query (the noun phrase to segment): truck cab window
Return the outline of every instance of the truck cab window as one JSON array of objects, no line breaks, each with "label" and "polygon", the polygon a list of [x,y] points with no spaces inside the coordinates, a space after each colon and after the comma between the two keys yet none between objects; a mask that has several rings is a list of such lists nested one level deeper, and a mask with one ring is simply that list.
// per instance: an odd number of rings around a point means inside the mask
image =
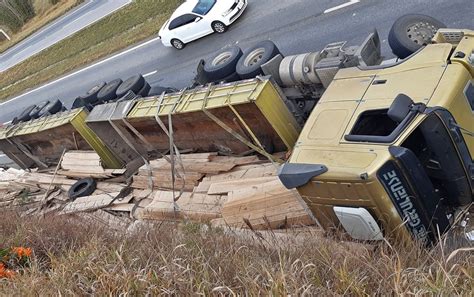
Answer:
[{"label": "truck cab window", "polygon": [[350,135],[360,135],[383,136],[387,136],[391,134],[397,126],[397,123],[394,121],[387,115],[388,109],[381,109],[379,110],[371,110],[361,113],[354,126],[351,131]]}]

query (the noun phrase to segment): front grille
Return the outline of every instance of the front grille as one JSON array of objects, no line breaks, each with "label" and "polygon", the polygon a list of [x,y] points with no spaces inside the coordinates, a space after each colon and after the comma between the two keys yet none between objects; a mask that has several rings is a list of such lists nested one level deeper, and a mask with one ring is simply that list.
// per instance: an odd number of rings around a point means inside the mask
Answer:
[{"label": "front grille", "polygon": [[241,11],[241,9],[238,9],[236,13],[233,15],[232,16],[230,19],[231,22],[233,22],[238,16]]},{"label": "front grille", "polygon": [[[247,0],[243,0],[244,6],[243,4],[242,8],[237,9],[237,11],[231,16],[230,21],[233,22],[241,13],[243,8],[245,7],[246,3]],[[233,8],[237,7],[238,3],[234,3]]]}]

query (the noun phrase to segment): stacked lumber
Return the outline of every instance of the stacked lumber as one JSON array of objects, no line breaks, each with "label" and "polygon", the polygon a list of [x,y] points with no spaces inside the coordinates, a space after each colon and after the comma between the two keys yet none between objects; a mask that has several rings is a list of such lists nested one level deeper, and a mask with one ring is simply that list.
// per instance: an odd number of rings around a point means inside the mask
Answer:
[{"label": "stacked lumber", "polygon": [[248,186],[233,190],[229,195],[227,202],[223,205],[222,212],[222,220],[214,221],[215,225],[224,225],[241,228],[250,227],[256,229],[278,229],[293,226],[303,226],[312,225],[315,223],[305,208],[304,203],[301,199],[296,191],[286,189],[277,178],[275,180]]},{"label": "stacked lumber", "polygon": [[[207,193],[209,187],[213,182],[230,180],[235,177],[242,177],[243,173],[255,168],[266,167],[267,165],[260,165],[261,161],[257,156],[237,157],[219,156],[215,153],[184,154],[176,162],[175,166],[178,170],[179,175],[175,176],[174,193],[169,157],[151,161],[149,167],[143,166],[133,178],[132,187],[136,189],[150,189],[150,179],[153,185],[152,192],[149,196],[149,205],[137,211],[137,218],[144,220],[188,220],[202,222],[207,222],[213,219],[221,217],[222,204],[227,200],[227,191],[215,188],[211,193]],[[233,187],[238,187],[237,181]]]},{"label": "stacked lumber", "polygon": [[218,156],[217,153],[201,153],[199,154],[192,154],[182,155],[180,159],[175,161],[175,167],[179,172],[175,177],[174,188],[173,185],[171,170],[171,163],[164,158],[156,160],[150,162],[149,169],[146,165],[140,168],[138,175],[133,177],[132,187],[138,189],[145,189],[149,188],[150,178],[154,188],[168,190],[182,190],[190,192],[194,190],[194,187],[198,186],[200,180],[206,175],[215,175],[224,172],[230,172],[234,167],[247,164],[261,163],[257,156],[241,157],[234,157]]},{"label": "stacked lumber", "polygon": [[[174,177],[174,186],[169,156],[151,161],[149,165],[142,166],[132,178],[131,184],[122,183],[126,178],[114,178],[124,172],[103,169],[99,156],[95,152],[71,151],[64,154],[59,171],[53,168],[39,172],[15,172],[13,179],[4,174],[5,181],[0,181],[0,207],[16,208],[20,207],[26,215],[44,215],[48,213],[64,215],[74,215],[99,222],[117,230],[124,229],[136,219],[141,220],[174,221],[187,220],[197,222],[210,222],[214,225],[260,229],[279,228],[292,226],[313,225],[313,221],[306,211],[304,204],[296,191],[287,190],[276,176],[278,165],[254,156],[237,157],[221,156],[215,153],[184,154],[174,162],[179,175]],[[82,177],[94,177],[97,181],[96,190],[90,196],[77,198],[73,202],[66,193]]]},{"label": "stacked lumber", "polygon": [[125,170],[121,169],[104,169],[100,158],[98,154],[94,151],[70,151],[65,153],[62,159],[61,164],[61,169],[58,173],[65,176],[77,178],[91,177],[96,178],[110,178],[123,174]]},{"label": "stacked lumber", "polygon": [[137,211],[137,218],[144,220],[158,220],[163,221],[188,220],[198,222],[207,222],[221,216],[221,209],[228,196],[223,195],[209,195],[189,192],[185,192],[175,201],[174,197],[177,197],[177,192],[173,197],[173,191],[157,191],[153,193],[152,202],[144,208]]}]

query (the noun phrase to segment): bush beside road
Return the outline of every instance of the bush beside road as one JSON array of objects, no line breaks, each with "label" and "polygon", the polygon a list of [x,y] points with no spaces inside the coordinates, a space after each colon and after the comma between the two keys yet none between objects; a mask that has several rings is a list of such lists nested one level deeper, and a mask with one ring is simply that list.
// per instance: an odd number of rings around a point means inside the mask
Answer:
[{"label": "bush beside road", "polygon": [[145,0],[136,0],[129,5],[85,29],[58,43],[46,50],[5,71],[0,78],[0,101],[6,100],[12,96],[65,74],[71,71],[157,34],[162,25],[178,5],[184,1],[180,0],[167,0],[163,1]]}]

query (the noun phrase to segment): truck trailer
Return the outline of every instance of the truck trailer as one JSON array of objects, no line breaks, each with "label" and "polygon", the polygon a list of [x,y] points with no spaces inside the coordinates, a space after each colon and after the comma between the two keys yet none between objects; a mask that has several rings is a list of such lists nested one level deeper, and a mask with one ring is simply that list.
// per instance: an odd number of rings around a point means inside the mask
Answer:
[{"label": "truck trailer", "polygon": [[[320,225],[327,231],[342,230],[356,240],[372,241],[389,238],[433,244],[447,231],[465,223],[472,205],[474,177],[473,153],[474,103],[474,31],[467,29],[440,29],[441,23],[425,16],[409,15],[398,19],[390,31],[389,41],[394,53],[402,59],[383,61],[378,33],[374,31],[358,46],[346,46],[345,42],[331,43],[319,51],[285,57],[271,41],[264,41],[244,51],[234,46],[220,50],[207,61],[201,60],[192,86],[179,91],[162,88],[155,94],[140,77],[125,81],[128,92],[124,97],[108,96],[109,101],[96,106],[78,105],[76,109],[5,127],[0,130],[0,149],[25,169],[57,164],[64,150],[76,147],[96,150],[107,168],[124,168],[133,163],[136,168],[153,159],[173,151],[216,152],[227,155],[257,154],[269,159],[279,167],[278,177],[287,188],[297,190]],[[74,125],[73,114],[81,114],[80,126]]]}]

